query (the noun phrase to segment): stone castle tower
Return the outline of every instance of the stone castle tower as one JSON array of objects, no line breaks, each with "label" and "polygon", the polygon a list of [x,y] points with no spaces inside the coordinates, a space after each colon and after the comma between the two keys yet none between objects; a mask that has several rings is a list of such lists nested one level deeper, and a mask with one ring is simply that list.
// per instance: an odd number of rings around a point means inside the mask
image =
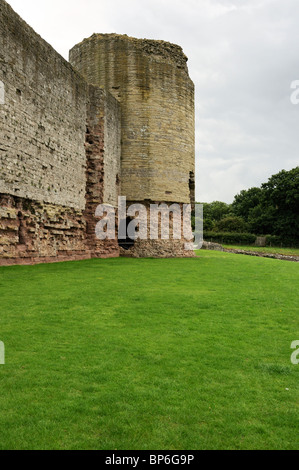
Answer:
[{"label": "stone castle tower", "polygon": [[194,201],[194,86],[188,74],[187,59],[179,46],[162,41],[132,38],[125,35],[109,34],[95,34],[74,47],[70,52],[70,63],[66,62],[17,15],[4,0],[0,0],[0,78],[6,98],[0,108],[1,125],[0,130],[0,264],[27,263],[96,257],[117,256],[124,254],[134,256],[191,256],[184,248],[184,240],[138,240],[126,251],[117,240],[97,240],[95,236],[95,211],[98,204],[117,206],[118,196],[125,196],[128,204],[141,203],[149,209],[150,204],[187,204]]},{"label": "stone castle tower", "polygon": [[121,105],[121,136],[122,140],[121,157],[121,177],[122,193],[127,196],[128,201],[146,201],[144,200],[190,203],[190,192],[189,179],[194,177],[194,85],[189,77],[186,63],[187,59],[180,47],[163,41],[143,40],[115,34],[97,34],[77,45],[70,52],[70,63],[84,76],[88,83],[100,86],[111,93]]},{"label": "stone castle tower", "polygon": [[[194,86],[188,74],[187,59],[181,47],[164,41],[131,38],[126,35],[108,34],[95,34],[70,50],[70,64],[83,75],[87,82],[101,87],[113,95],[120,104],[121,112],[121,193],[126,196],[128,203],[194,203],[194,161],[195,157],[194,118]],[[167,244],[156,243],[156,247],[151,243],[152,254],[175,250],[177,256],[184,249],[172,241]],[[138,245],[132,251],[146,255],[147,249]]]}]

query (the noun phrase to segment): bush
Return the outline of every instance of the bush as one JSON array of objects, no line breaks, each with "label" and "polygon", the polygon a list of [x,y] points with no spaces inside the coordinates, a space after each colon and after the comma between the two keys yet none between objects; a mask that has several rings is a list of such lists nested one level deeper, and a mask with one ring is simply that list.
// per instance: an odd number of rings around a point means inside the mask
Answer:
[{"label": "bush", "polygon": [[234,232],[241,233],[245,233],[247,229],[247,225],[243,219],[243,218],[235,216],[228,216],[230,217],[225,217],[216,223],[216,227],[217,231],[222,232],[229,233]]},{"label": "bush", "polygon": [[204,231],[212,231],[214,227],[214,221],[210,219],[204,218],[203,221],[203,227]]},{"label": "bush", "polygon": [[221,232],[210,232],[206,231],[204,234],[204,240],[207,241],[219,243],[224,244],[230,244],[249,245],[254,244],[256,239],[256,235],[249,233],[243,233]]}]

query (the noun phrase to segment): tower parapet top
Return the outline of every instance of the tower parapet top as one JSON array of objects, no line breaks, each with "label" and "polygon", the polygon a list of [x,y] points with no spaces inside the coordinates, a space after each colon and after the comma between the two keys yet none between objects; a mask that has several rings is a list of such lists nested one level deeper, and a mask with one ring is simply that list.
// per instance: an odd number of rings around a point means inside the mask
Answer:
[{"label": "tower parapet top", "polygon": [[73,49],[86,43],[94,41],[109,41],[113,40],[117,41],[121,41],[129,45],[131,44],[134,48],[139,49],[141,53],[151,56],[157,62],[167,62],[177,66],[179,68],[185,70],[188,75],[188,69],[187,64],[188,58],[184,53],[182,47],[176,44],[161,40],[149,39],[144,39],[132,37],[125,34],[124,35],[113,33],[94,33],[93,35],[85,39],[80,43],[76,45]]}]

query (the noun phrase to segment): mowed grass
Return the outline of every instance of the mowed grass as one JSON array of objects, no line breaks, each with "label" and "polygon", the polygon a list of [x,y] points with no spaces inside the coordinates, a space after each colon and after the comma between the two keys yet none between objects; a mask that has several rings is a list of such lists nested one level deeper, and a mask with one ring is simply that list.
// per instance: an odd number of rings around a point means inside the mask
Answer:
[{"label": "mowed grass", "polygon": [[298,298],[298,263],[208,251],[198,251],[199,257],[192,259],[121,259],[93,260],[45,265],[4,267],[0,268],[1,308],[0,338],[6,346],[6,364],[0,366],[0,449],[166,449],[299,449],[299,366],[291,363],[291,342],[299,339]]}]

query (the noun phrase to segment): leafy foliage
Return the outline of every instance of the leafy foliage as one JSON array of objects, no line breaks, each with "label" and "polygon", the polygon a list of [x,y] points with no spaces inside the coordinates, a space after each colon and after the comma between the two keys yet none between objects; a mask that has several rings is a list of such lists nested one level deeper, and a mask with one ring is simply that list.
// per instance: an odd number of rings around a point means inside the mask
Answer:
[{"label": "leafy foliage", "polygon": [[212,221],[216,222],[227,216],[231,213],[231,207],[230,205],[220,201],[215,201],[211,203],[204,203],[203,206],[204,214],[205,218],[209,219]]},{"label": "leafy foliage", "polygon": [[252,210],[260,204],[262,197],[262,189],[260,188],[254,187],[247,190],[243,190],[238,194],[236,195],[232,204],[232,210],[235,215],[242,217],[246,221],[248,221],[249,216]]},{"label": "leafy foliage", "polygon": [[218,223],[217,221],[216,227],[217,231],[228,232],[237,232],[239,233],[247,231],[247,225],[243,218],[242,217],[232,216],[228,216],[230,217],[226,217],[222,218]]},{"label": "leafy foliage", "polygon": [[270,243],[288,246],[299,246],[298,234],[299,228],[299,166],[289,171],[283,170],[269,178],[268,182],[262,184],[260,188],[254,187],[247,190],[243,190],[235,196],[232,204],[230,205],[220,201],[215,201],[209,204],[204,203],[204,231],[206,239],[206,232],[248,232],[258,235],[268,235],[273,237]]}]

